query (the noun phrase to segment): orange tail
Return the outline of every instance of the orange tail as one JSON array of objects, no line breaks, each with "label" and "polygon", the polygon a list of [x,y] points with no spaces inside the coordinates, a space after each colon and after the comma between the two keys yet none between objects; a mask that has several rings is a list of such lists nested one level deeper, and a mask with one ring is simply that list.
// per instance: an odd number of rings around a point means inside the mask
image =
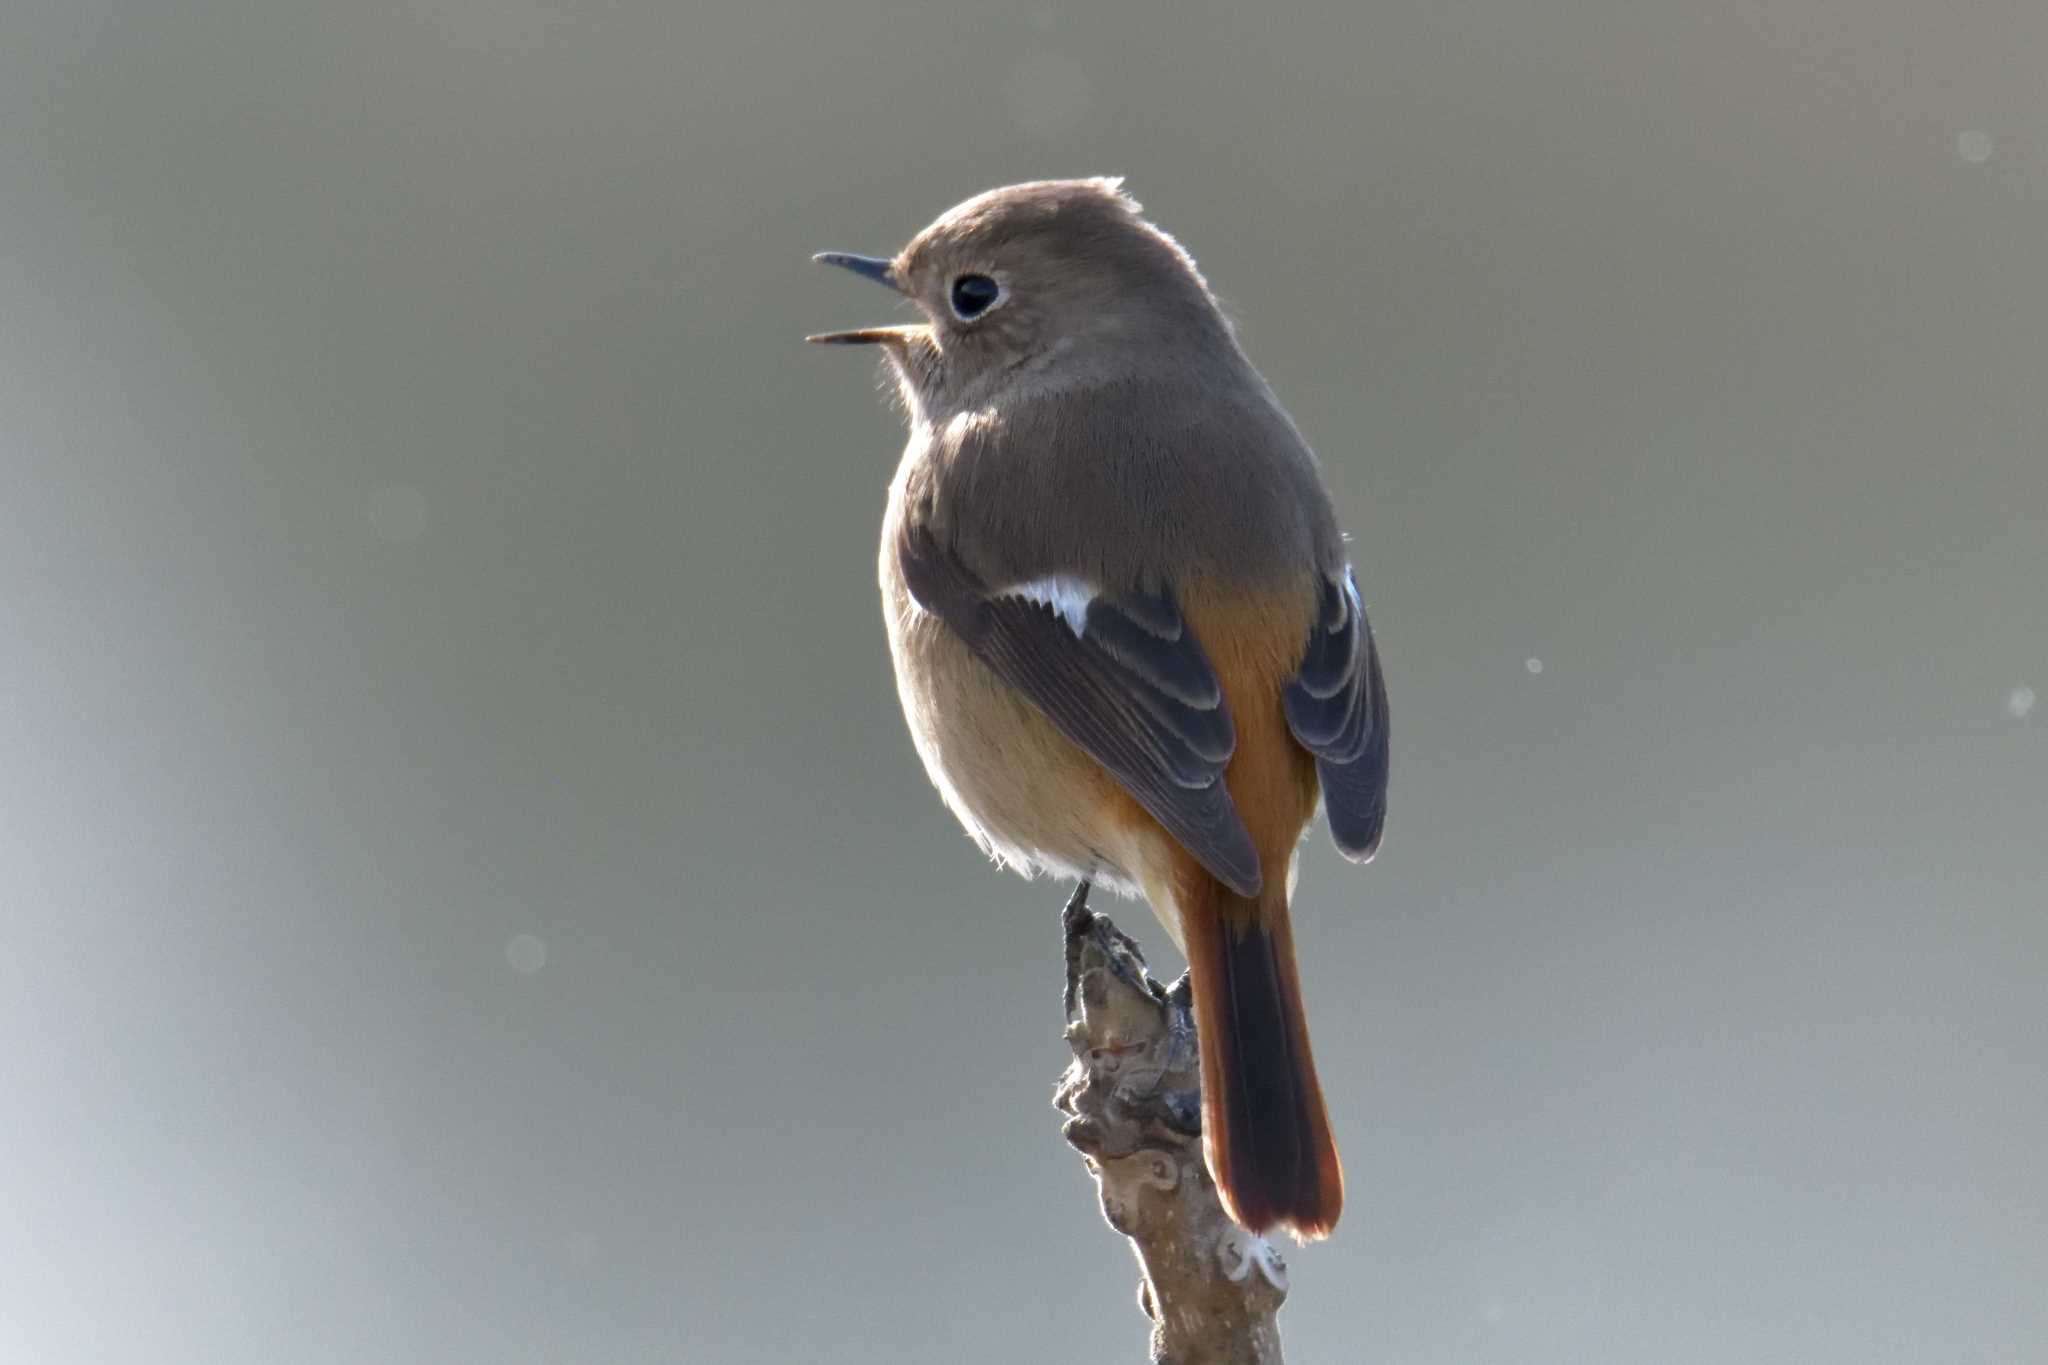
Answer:
[{"label": "orange tail", "polygon": [[1260,897],[1247,900],[1202,872],[1191,878],[1182,912],[1200,1046],[1205,1156],[1227,1210],[1238,1223],[1259,1234],[1284,1224],[1303,1242],[1328,1236],[1338,1220],[1343,1202],[1343,1176],[1310,1051],[1282,876],[1272,876]]}]

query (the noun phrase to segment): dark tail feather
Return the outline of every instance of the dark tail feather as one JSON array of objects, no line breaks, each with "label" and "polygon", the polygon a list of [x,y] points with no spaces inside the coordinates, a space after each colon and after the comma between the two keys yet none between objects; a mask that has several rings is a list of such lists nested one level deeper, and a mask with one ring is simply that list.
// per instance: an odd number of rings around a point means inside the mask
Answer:
[{"label": "dark tail feather", "polygon": [[1310,1051],[1283,885],[1254,900],[1240,897],[1204,875],[1202,892],[1183,911],[1201,1053],[1205,1155],[1227,1210],[1242,1225],[1259,1234],[1283,1224],[1304,1242],[1327,1236],[1339,1219],[1344,1182]]}]

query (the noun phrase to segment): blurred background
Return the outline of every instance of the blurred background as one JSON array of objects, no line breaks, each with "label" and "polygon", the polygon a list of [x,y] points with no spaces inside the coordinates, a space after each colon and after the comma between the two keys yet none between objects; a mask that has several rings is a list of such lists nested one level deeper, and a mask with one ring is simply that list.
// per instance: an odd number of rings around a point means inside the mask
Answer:
[{"label": "blurred background", "polygon": [[[900,728],[872,584],[877,522],[902,435],[867,356],[803,348],[805,331],[901,319],[884,293],[808,263],[818,248],[886,253],[955,200],[1015,179],[1114,172],[1196,254],[1329,469],[1386,656],[1395,725],[1394,813],[1381,859],[1352,870],[1316,835],[1297,903],[1311,1013],[1353,1192],[1337,1239],[1293,1256],[1292,1358],[1336,1362],[2023,1362],[2048,1352],[2048,853],[2048,8],[1994,3],[1171,4],[609,3],[212,4],[10,0],[0,33],[0,1356],[29,1363],[1138,1360],[1135,1273],[1047,1105],[1062,1046],[1056,886],[994,874],[940,809]],[[1144,910],[1121,912],[1165,971],[1179,966]]]}]

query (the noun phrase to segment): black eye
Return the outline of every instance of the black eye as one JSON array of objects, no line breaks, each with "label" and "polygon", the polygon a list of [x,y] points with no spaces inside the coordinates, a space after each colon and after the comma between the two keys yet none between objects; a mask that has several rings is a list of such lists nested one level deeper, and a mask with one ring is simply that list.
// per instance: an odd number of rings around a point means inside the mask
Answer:
[{"label": "black eye", "polygon": [[1001,294],[1000,286],[992,279],[984,275],[968,274],[954,280],[950,293],[951,306],[956,315],[963,320],[971,320],[982,314],[998,300]]}]

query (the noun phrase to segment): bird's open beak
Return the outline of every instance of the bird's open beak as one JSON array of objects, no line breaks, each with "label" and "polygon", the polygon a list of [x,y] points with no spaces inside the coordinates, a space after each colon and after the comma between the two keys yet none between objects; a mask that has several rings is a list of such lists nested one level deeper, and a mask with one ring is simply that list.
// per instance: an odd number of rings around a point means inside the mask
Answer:
[{"label": "bird's open beak", "polygon": [[[897,290],[902,291],[890,260],[848,253],[826,252],[814,256],[814,261],[839,267]],[[862,328],[809,336],[805,340],[815,343],[846,344],[902,344],[912,328],[899,326]]]},{"label": "bird's open beak", "polygon": [[900,291],[901,287],[893,271],[893,262],[887,259],[837,252],[817,253],[813,258],[816,262],[836,266]]},{"label": "bird's open beak", "polygon": [[807,336],[805,340],[811,343],[855,345],[859,344],[906,344],[926,329],[912,324],[908,325],[862,328]]}]

